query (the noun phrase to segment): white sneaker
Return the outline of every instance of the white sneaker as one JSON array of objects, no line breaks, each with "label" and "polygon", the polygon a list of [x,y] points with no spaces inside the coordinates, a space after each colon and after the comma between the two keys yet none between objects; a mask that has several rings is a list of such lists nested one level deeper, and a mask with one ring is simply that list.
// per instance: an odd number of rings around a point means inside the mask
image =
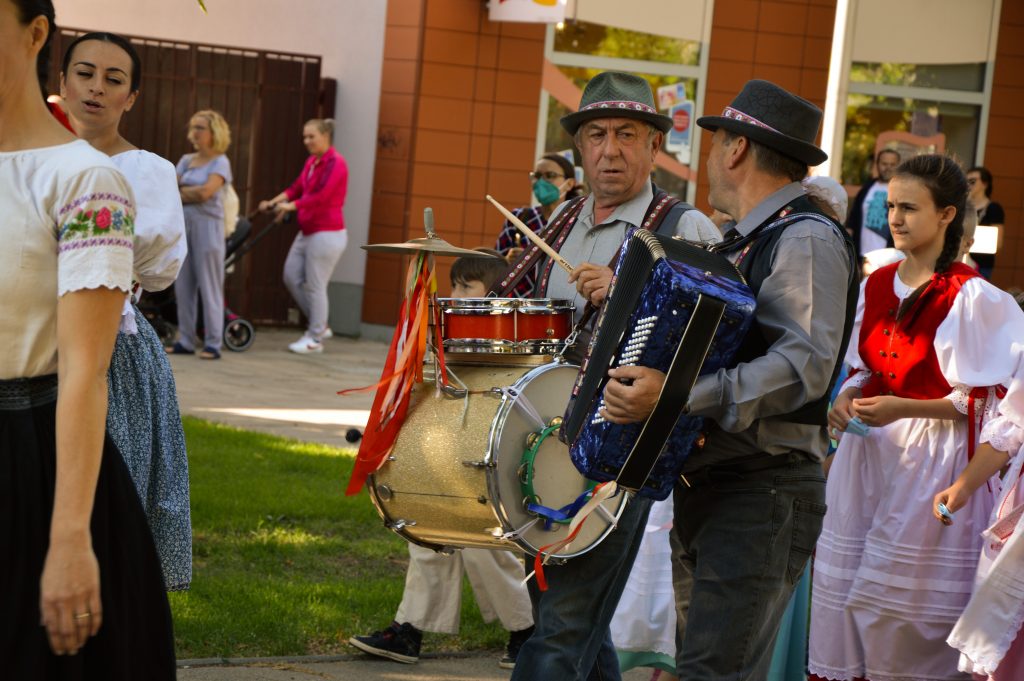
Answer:
[{"label": "white sneaker", "polygon": [[329,339],[333,337],[333,333],[330,327],[327,327],[324,332],[320,334],[319,338],[322,342],[322,340]]},{"label": "white sneaker", "polygon": [[297,341],[292,343],[288,346],[289,350],[295,353],[300,354],[321,353],[323,350],[323,344],[310,336],[305,334]]}]

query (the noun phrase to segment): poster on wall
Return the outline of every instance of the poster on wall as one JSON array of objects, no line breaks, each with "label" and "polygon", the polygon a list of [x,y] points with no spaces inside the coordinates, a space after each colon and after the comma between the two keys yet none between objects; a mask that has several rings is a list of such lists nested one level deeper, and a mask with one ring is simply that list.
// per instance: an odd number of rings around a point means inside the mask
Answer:
[{"label": "poster on wall", "polygon": [[658,107],[663,110],[669,110],[674,106],[686,100],[685,84],[681,83],[676,83],[658,87],[657,91]]},{"label": "poster on wall", "polygon": [[666,144],[666,149],[677,152],[690,147],[691,131],[693,118],[694,104],[693,100],[685,100],[671,107],[668,114],[672,119],[673,124],[667,135]]},{"label": "poster on wall", "polygon": [[564,21],[566,8],[565,0],[489,0],[489,20],[494,21],[548,23],[556,23]]}]

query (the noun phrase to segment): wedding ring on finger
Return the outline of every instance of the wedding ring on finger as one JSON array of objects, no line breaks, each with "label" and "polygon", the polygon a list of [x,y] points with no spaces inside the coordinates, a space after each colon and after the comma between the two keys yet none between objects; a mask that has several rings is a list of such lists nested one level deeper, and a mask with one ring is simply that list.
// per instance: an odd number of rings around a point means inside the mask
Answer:
[{"label": "wedding ring on finger", "polygon": [[90,617],[91,617],[92,613],[90,612],[84,612],[86,613],[77,614],[73,615],[74,619],[79,620],[86,619]]}]

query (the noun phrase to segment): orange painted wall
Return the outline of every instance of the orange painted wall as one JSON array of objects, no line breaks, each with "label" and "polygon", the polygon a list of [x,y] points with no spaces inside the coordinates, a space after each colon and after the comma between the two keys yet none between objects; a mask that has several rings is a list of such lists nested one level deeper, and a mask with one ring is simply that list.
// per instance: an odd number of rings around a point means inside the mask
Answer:
[{"label": "orange painted wall", "polygon": [[1006,224],[1003,244],[997,256],[993,282],[1002,287],[1024,287],[1024,3],[1011,0],[1003,0],[1001,15],[984,165],[993,173],[993,199],[1002,205],[1006,213]]},{"label": "orange painted wall", "polygon": [[[488,192],[510,208],[529,203],[530,185],[527,176],[534,161],[545,30],[543,25],[489,22],[485,3],[479,0],[388,0],[376,166],[369,243],[397,242],[423,236],[423,208],[433,207],[438,235],[459,247],[493,246],[503,220],[484,199]],[[395,324],[407,259],[402,256],[371,254],[368,260],[363,303],[363,322],[379,324]],[[447,295],[450,258],[439,258],[439,294]]]},{"label": "orange painted wall", "polygon": [[[836,4],[835,0],[801,0],[779,1],[757,0],[716,0],[714,4],[706,95],[705,114],[717,114],[727,106],[748,80],[756,78],[769,80],[824,108]],[[696,206],[705,212],[709,212],[707,179],[702,172],[698,177]],[[709,135],[702,136],[700,170],[703,171],[710,145]]]}]

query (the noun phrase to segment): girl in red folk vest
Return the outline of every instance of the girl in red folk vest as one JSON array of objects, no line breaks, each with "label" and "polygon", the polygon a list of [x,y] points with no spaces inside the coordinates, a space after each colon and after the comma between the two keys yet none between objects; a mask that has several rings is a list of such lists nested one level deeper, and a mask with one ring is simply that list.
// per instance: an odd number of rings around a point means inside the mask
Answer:
[{"label": "girl in red folk vest", "polygon": [[848,357],[852,373],[829,415],[829,428],[842,436],[827,486],[828,511],[816,551],[811,619],[810,671],[821,679],[887,681],[958,681],[971,678],[958,670],[958,653],[945,642],[970,596],[984,531],[998,491],[999,479],[993,475],[958,509],[953,525],[938,523],[931,512],[936,494],[950,486],[967,466],[984,424],[986,432],[1024,427],[1024,421],[998,411],[1000,399],[1017,400],[1020,380],[1024,315],[1012,299],[956,260],[962,234],[968,184],[961,169],[948,157],[926,154],[902,163],[889,185],[888,210],[895,246],[906,254],[906,260],[876,270],[863,284]]}]

